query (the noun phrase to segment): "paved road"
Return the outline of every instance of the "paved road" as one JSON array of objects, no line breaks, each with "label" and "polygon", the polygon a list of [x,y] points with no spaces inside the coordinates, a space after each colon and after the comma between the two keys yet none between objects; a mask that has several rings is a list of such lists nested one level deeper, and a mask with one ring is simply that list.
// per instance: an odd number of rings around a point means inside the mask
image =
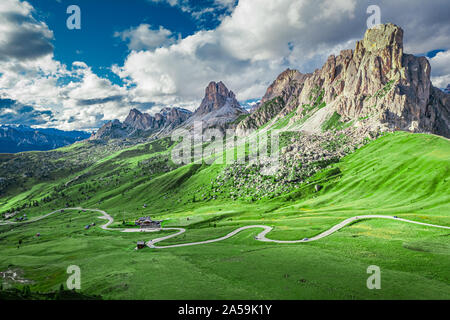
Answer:
[{"label": "paved road", "polygon": [[98,209],[85,209],[77,207],[78,208],[68,208],[60,209],[34,219],[23,222],[2,222],[0,225],[19,224],[29,223],[41,220],[53,214],[67,210],[89,211],[98,212],[102,214],[99,218],[109,220],[100,227],[105,230],[125,232],[147,232],[170,231],[177,231],[176,233],[148,241],[147,246],[151,248],[155,248],[159,249],[190,246],[213,243],[225,240],[244,230],[255,228],[260,228],[264,230],[255,236],[255,240],[264,242],[283,243],[305,243],[319,240],[330,235],[355,221],[367,219],[388,219],[426,226],[445,229],[450,229],[450,227],[419,222],[391,216],[381,215],[362,215],[348,218],[320,234],[310,238],[305,238],[298,240],[276,240],[267,238],[266,235],[273,230],[273,227],[262,225],[251,225],[238,228],[224,236],[219,238],[202,241],[163,246],[157,246],[154,244],[179,236],[187,231],[183,228],[170,228],[148,229],[138,229],[132,228],[122,229],[108,228],[115,221],[109,214],[102,210]]}]

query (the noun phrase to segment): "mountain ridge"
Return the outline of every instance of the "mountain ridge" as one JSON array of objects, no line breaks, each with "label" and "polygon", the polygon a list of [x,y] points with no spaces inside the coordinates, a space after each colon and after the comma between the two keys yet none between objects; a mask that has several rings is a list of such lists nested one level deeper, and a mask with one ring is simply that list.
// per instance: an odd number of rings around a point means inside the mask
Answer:
[{"label": "mountain ridge", "polygon": [[156,138],[170,135],[171,132],[177,128],[183,128],[192,129],[195,122],[200,122],[206,127],[218,127],[223,128],[240,116],[248,113],[238,102],[233,91],[229,90],[222,81],[217,82],[211,81],[206,88],[204,97],[198,108],[193,112],[186,109],[175,107],[171,108],[167,107],[162,109],[153,116],[142,112],[135,108],[131,109],[126,119],[122,122],[116,119],[105,124],[94,134],[90,138],[90,140],[98,140],[128,138],[135,136],[139,136],[139,132]]},{"label": "mountain ridge", "polygon": [[0,125],[0,153],[14,153],[26,151],[46,151],[69,145],[82,140],[89,138],[90,134],[83,131],[66,131],[50,128],[33,128],[23,125]]},{"label": "mountain ridge", "polygon": [[174,107],[175,108],[164,108],[153,116],[147,113],[143,113],[136,108],[132,108],[123,123],[116,119],[105,124],[94,134],[90,138],[90,140],[101,140],[126,138],[143,135],[147,136],[156,135],[169,132],[182,123],[191,116],[192,112],[186,109]]}]

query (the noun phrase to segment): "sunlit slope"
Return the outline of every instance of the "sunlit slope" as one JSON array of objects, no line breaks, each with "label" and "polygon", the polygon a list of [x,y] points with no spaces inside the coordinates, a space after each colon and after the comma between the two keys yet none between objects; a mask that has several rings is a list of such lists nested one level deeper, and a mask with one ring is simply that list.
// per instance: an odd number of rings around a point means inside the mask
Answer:
[{"label": "sunlit slope", "polygon": [[[380,138],[372,142],[343,159],[340,163],[335,164],[330,171],[334,170],[334,175],[319,174],[314,184],[321,184],[324,188],[307,201],[301,201],[301,205],[328,211],[344,210],[395,213],[430,213],[449,216],[450,210],[450,140],[433,135],[398,132]],[[305,194],[307,188],[302,188],[298,193]],[[342,173],[336,174],[335,168],[339,168]],[[320,175],[326,176],[320,180]]]}]

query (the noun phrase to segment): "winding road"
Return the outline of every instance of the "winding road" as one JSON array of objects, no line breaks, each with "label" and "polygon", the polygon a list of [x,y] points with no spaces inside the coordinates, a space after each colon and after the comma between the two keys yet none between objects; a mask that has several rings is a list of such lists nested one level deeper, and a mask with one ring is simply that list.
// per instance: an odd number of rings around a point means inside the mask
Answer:
[{"label": "winding road", "polygon": [[269,242],[286,244],[301,243],[305,243],[319,240],[332,234],[352,223],[359,220],[370,219],[388,219],[431,227],[446,229],[450,229],[450,227],[419,222],[396,217],[395,216],[375,215],[362,215],[356,216],[346,219],[327,230],[311,238],[305,238],[298,240],[276,240],[267,238],[266,235],[273,230],[273,227],[262,225],[251,225],[238,228],[224,236],[219,238],[202,241],[162,246],[157,246],[154,244],[179,236],[187,231],[183,228],[176,228],[142,229],[129,228],[123,229],[117,229],[108,227],[114,222],[114,219],[105,211],[98,209],[87,209],[76,207],[78,208],[65,208],[57,210],[31,220],[20,222],[0,222],[0,225],[25,224],[35,222],[43,219],[56,213],[61,213],[67,210],[72,210],[98,212],[102,214],[99,218],[108,220],[107,222],[100,226],[103,230],[126,232],[148,232],[171,231],[177,231],[176,233],[148,241],[146,245],[151,248],[161,249],[190,246],[213,243],[225,240],[235,235],[244,230],[255,228],[264,229],[254,237],[256,241]]}]

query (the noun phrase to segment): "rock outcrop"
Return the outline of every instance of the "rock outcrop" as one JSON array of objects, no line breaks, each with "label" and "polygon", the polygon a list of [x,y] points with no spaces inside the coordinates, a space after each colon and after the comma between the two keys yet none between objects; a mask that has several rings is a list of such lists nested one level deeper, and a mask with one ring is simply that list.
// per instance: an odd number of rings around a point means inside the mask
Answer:
[{"label": "rock outcrop", "polygon": [[311,74],[304,75],[294,70],[285,70],[268,89],[258,109],[237,127],[243,128],[256,127],[266,122],[271,115],[258,111],[268,102],[276,98],[281,99],[278,108],[272,108],[272,113],[279,113],[280,118],[296,108],[296,116],[292,117],[291,122],[298,121],[315,110],[328,107],[326,114],[332,114],[334,110],[345,119],[352,120],[364,119],[373,126],[377,126],[382,130],[405,130],[413,132],[430,132],[450,138],[450,123],[449,118],[450,108],[449,95],[432,86],[430,79],[431,66],[425,57],[417,57],[403,52],[403,29],[390,23],[367,30],[363,40],[357,42],[355,50],[342,50],[338,56],[331,55],[321,69],[317,69]]},{"label": "rock outcrop", "polygon": [[279,114],[283,110],[288,113],[293,107],[297,105],[296,98],[303,88],[304,81],[311,75],[309,74],[303,74],[296,70],[287,69],[279,75],[275,81],[269,86],[261,100],[254,110],[252,110],[251,115],[241,121],[237,127],[238,134],[250,129],[254,129],[263,125]]},{"label": "rock outcrop", "polygon": [[205,95],[200,105],[193,114],[182,126],[189,129],[192,128],[195,122],[201,122],[204,129],[214,127],[223,129],[230,123],[237,119],[240,116],[248,114],[246,110],[240,106],[239,102],[237,101],[234,93],[228,89],[221,81],[217,83],[213,81],[209,83],[205,90]]},{"label": "rock outcrop", "polygon": [[131,109],[126,119],[122,123],[118,120],[114,120],[107,123],[97,131],[97,133],[90,138],[91,140],[106,139],[117,139],[143,135],[146,136],[155,135],[153,136],[163,135],[169,132],[187,120],[192,114],[192,112],[188,110],[180,108],[164,108],[153,116],[147,113],[143,113],[136,109]]}]

